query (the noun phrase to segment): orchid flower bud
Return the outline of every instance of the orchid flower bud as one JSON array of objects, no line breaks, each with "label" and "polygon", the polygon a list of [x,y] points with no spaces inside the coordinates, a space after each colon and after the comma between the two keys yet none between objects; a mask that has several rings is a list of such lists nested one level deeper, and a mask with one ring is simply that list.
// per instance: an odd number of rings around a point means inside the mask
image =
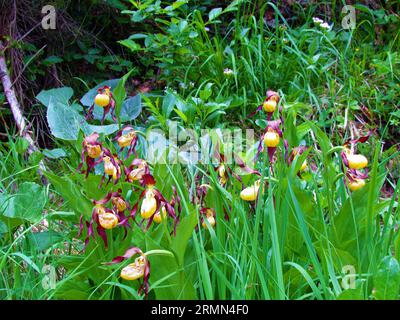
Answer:
[{"label": "orchid flower bud", "polygon": [[[216,223],[215,218],[212,216],[208,217],[207,216],[207,220],[211,227],[214,227]],[[207,225],[205,221],[203,221],[202,226],[205,228],[207,228]]]},{"label": "orchid flower bud", "polygon": [[228,177],[226,171],[225,165],[223,164],[221,164],[218,168],[218,174],[220,178],[220,181],[222,185],[226,184]]},{"label": "orchid flower bud", "polygon": [[136,280],[143,277],[145,272],[146,262],[145,257],[141,256],[137,258],[136,258],[134,263],[132,263],[128,265],[122,269],[120,274],[121,278],[125,279],[126,280]]},{"label": "orchid flower bud", "polygon": [[106,212],[104,207],[102,206],[104,205],[97,204],[96,206],[95,204],[94,210],[95,210],[97,215],[101,215],[105,213]]},{"label": "orchid flower bud", "polygon": [[131,182],[141,180],[146,173],[146,169],[147,163],[144,161],[142,161],[138,166],[136,169],[133,169],[129,172],[128,177],[129,182]]},{"label": "orchid flower bud", "polygon": [[[207,207],[206,214],[206,218],[211,227],[214,227],[216,223],[214,215],[214,211],[212,209],[208,208]],[[205,228],[207,228],[207,225],[205,221],[203,221],[202,226]]]},{"label": "orchid flower bud", "polygon": [[305,159],[302,164],[300,168],[300,171],[303,171],[307,169],[307,164],[308,166],[307,161],[306,159]]}]

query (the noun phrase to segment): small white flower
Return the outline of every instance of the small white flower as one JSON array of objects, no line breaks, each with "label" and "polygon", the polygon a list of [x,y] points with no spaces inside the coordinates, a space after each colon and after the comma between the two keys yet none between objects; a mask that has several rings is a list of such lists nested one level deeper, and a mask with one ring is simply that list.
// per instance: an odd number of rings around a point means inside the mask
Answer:
[{"label": "small white flower", "polygon": [[189,84],[190,87],[194,87],[195,83],[191,81]]},{"label": "small white flower", "polygon": [[206,32],[209,32],[211,30],[207,27],[204,28]]},{"label": "small white flower", "polygon": [[312,18],[314,23],[317,24],[321,24],[325,22],[321,19],[317,17],[314,17]]},{"label": "small white flower", "polygon": [[326,29],[326,30],[330,30],[331,28],[328,23],[324,22],[325,23],[320,24],[320,27]]},{"label": "small white flower", "polygon": [[42,223],[44,227],[48,228],[49,226],[48,220],[44,219],[43,219]]},{"label": "small white flower", "polygon": [[180,81],[179,86],[180,88],[185,89],[187,88],[187,85],[185,83],[181,82]]},{"label": "small white flower", "polygon": [[233,75],[234,73],[232,69],[226,68],[225,68],[223,72],[225,76],[229,76],[228,77]]}]

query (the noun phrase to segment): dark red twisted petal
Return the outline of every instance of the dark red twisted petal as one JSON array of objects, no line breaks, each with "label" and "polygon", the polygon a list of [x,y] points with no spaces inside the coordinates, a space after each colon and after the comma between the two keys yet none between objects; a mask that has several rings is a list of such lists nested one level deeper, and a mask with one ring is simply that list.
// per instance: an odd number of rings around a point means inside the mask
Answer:
[{"label": "dark red twisted petal", "polygon": [[83,217],[83,213],[80,217],[79,224],[79,231],[77,235],[77,237],[80,237],[82,235],[83,227],[84,229]]},{"label": "dark red twisted petal", "polygon": [[136,247],[131,247],[125,251],[124,255],[113,258],[111,262],[105,263],[107,265],[116,264],[121,262],[127,259],[129,259],[136,254],[138,254],[143,255],[143,254],[142,250]]},{"label": "dark red twisted petal", "polygon": [[239,157],[240,156],[234,155],[235,160],[239,167],[245,171],[246,172],[251,174],[255,174],[260,176],[261,175],[259,171],[252,169],[245,164],[244,161]]},{"label": "dark red twisted petal", "polygon": [[155,185],[156,183],[156,182],[153,176],[149,174],[145,174],[143,177],[143,181],[146,186],[149,185]]},{"label": "dark red twisted petal", "polygon": [[106,250],[108,247],[108,241],[105,229],[100,225],[98,224],[96,228],[97,232],[102,239],[105,245]]},{"label": "dark red twisted petal", "polygon": [[267,148],[268,152],[269,160],[272,164],[273,160],[273,157],[275,153],[277,148],[275,147],[269,147]]},{"label": "dark red twisted petal", "polygon": [[349,165],[346,153],[345,151],[342,151],[341,154],[342,159],[344,164],[345,164],[346,167],[349,167]]},{"label": "dark red twisted petal", "polygon": [[149,287],[150,268],[150,263],[148,259],[145,259],[145,268],[144,272],[143,283],[140,287],[138,291],[138,295],[139,293],[140,295],[143,290],[147,300]]},{"label": "dark red twisted petal", "polygon": [[258,106],[255,111],[248,115],[248,118],[250,118],[254,116],[256,114],[257,114],[258,111],[262,110],[263,106],[262,104]]}]

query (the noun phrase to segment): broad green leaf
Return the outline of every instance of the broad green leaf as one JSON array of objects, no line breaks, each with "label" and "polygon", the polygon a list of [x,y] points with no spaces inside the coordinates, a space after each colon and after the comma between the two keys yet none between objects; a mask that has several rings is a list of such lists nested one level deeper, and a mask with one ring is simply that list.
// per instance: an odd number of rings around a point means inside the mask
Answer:
[{"label": "broad green leaf", "polygon": [[174,110],[184,122],[187,122],[188,120],[185,114],[180,110],[176,108],[174,108]]},{"label": "broad green leaf", "polygon": [[342,291],[342,292],[337,298],[337,300],[365,300],[364,295],[361,285],[359,288],[353,289],[349,289]]},{"label": "broad green leaf", "polygon": [[48,172],[44,172],[45,176],[49,179],[50,182],[63,198],[66,205],[75,211],[79,215],[83,214],[89,221],[91,215],[92,207],[90,200],[85,197],[80,191],[81,187],[73,182],[72,180],[67,177],[60,177],[52,173]]},{"label": "broad green leaf", "polygon": [[64,149],[60,148],[55,148],[57,149],[45,149],[42,151],[43,155],[47,157],[48,158],[52,159],[56,159],[64,157],[68,156],[67,155]]},{"label": "broad green leaf", "polygon": [[43,60],[42,59],[42,64],[48,66],[50,66],[54,64],[59,63],[63,61],[63,59],[57,56],[48,56],[48,57]]},{"label": "broad green leaf", "polygon": [[133,52],[140,51],[142,49],[140,45],[131,39],[124,39],[117,42],[131,50]]},{"label": "broad green leaf", "polygon": [[28,234],[28,238],[32,245],[31,247],[34,248],[39,251],[45,250],[47,249],[56,243],[60,242],[64,237],[62,233],[57,232],[53,231],[49,231],[37,232]]},{"label": "broad green leaf", "polygon": [[209,22],[210,22],[217,18],[222,12],[222,8],[216,8],[212,9],[209,13]]},{"label": "broad green leaf", "polygon": [[175,254],[177,258],[180,265],[183,265],[183,261],[187,245],[191,237],[195,227],[198,221],[197,215],[195,210],[192,210],[188,215],[183,218],[177,228],[176,235],[172,242],[171,247],[172,250]]},{"label": "broad green leaf", "polygon": [[73,91],[72,88],[68,87],[63,87],[61,88],[56,88],[48,90],[42,90],[36,97],[41,103],[47,107],[49,106],[50,100],[52,100],[54,104],[55,103],[59,102],[63,104],[68,104],[69,101],[73,95]]},{"label": "broad green leaf", "polygon": [[395,258],[390,256],[384,257],[379,265],[378,270],[374,276],[373,281],[374,282],[375,294],[376,299],[383,300],[396,300],[399,298],[400,278],[400,266],[398,262]]},{"label": "broad green leaf", "polygon": [[8,230],[7,226],[4,222],[0,220],[0,235],[8,232]]},{"label": "broad green leaf", "polygon": [[33,182],[24,182],[19,187],[18,191],[14,194],[10,195],[1,194],[0,199],[0,206],[3,216],[12,219],[19,219],[34,223],[39,221],[43,218],[42,213],[47,200],[45,188]]},{"label": "broad green leaf", "polygon": [[47,111],[47,120],[52,134],[57,138],[65,140],[76,140],[78,136],[79,129],[87,125],[85,119],[75,110],[71,108],[66,104],[51,100],[49,103]]},{"label": "broad green leaf", "polygon": [[163,100],[162,106],[162,110],[163,114],[166,118],[168,118],[173,110],[176,103],[176,98],[175,94],[168,92],[165,96]]},{"label": "broad green leaf", "polygon": [[20,154],[24,154],[28,148],[29,146],[29,142],[25,138],[19,137],[18,137],[15,144],[15,150]]},{"label": "broad green leaf", "polygon": [[119,123],[120,123],[121,119],[121,117],[120,117],[122,105],[126,97],[126,93],[125,84],[131,73],[132,73],[134,69],[132,69],[120,79],[116,87],[113,91],[113,96],[115,100],[115,113]]},{"label": "broad green leaf", "polygon": [[[185,268],[179,264],[175,257],[155,255],[148,257],[152,266],[163,266],[156,271],[158,272],[153,272],[150,280],[151,282],[151,288],[155,293],[157,299],[169,299],[173,300],[192,299],[196,299],[196,294],[193,285],[185,272]],[[147,237],[146,240],[146,246],[147,250],[164,249],[163,246],[155,242],[153,238]]]},{"label": "broad green leaf", "polygon": [[110,134],[118,130],[118,126],[116,124],[104,125],[91,125],[87,123],[83,116],[74,109],[67,105],[56,102],[51,101],[48,108],[47,113],[47,118],[49,126],[51,131],[54,136],[60,139],[67,140],[77,140],[78,136],[79,130],[83,131],[85,135],[89,135],[93,133],[93,132],[102,133],[106,135]]},{"label": "broad green leaf", "polygon": [[78,300],[87,300],[91,292],[91,287],[87,280],[77,278],[73,278],[66,281],[58,282],[55,290],[55,296],[57,299]]}]

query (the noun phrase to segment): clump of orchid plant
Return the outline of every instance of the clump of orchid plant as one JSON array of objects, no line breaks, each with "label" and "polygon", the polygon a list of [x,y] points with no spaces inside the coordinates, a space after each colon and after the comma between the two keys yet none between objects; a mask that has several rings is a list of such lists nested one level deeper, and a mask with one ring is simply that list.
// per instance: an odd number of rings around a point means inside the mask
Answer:
[{"label": "clump of orchid plant", "polygon": [[[96,224],[96,230],[98,234],[103,240],[106,248],[108,245],[107,236],[105,230],[113,229],[118,226],[123,226],[125,231],[125,237],[127,234],[127,228],[129,227],[128,220],[124,213],[129,207],[129,203],[122,197],[120,188],[117,192],[110,192],[103,198],[99,200],[94,200],[92,201],[94,205],[92,212],[91,220],[86,223],[88,229],[87,232],[87,236],[85,240],[85,246],[87,246],[91,235],[94,239],[94,234],[93,225]],[[81,216],[80,223],[79,237],[82,232],[83,228],[83,216]],[[112,210],[106,206],[108,203],[112,203]]]},{"label": "clump of orchid plant", "polygon": [[85,118],[90,119],[93,117],[94,106],[96,105],[102,108],[103,108],[103,115],[101,121],[102,125],[104,122],[105,118],[107,114],[111,112],[112,120],[117,121],[115,114],[115,101],[112,94],[111,89],[109,86],[103,86],[96,91],[98,92],[95,97],[94,102],[89,109],[87,114]]},{"label": "clump of orchid plant", "polygon": [[[217,145],[214,152],[214,156],[218,161],[218,166],[214,169],[218,172],[219,181],[222,186],[225,186],[229,178],[228,174],[233,177],[241,183],[243,182],[240,176],[234,172],[234,170],[227,163],[225,155],[219,151],[219,145]],[[238,156],[234,154],[235,165],[236,163],[245,173],[260,175],[260,173],[256,170],[252,169],[246,165],[244,161]]]}]

